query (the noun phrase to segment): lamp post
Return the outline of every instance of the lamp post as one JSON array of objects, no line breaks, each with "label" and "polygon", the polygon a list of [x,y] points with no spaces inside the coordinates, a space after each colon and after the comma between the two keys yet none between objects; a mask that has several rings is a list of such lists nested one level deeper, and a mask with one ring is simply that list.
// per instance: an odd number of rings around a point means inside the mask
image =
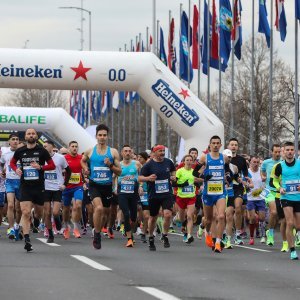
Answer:
[{"label": "lamp post", "polygon": [[[89,51],[93,50],[92,49],[91,34],[92,29],[91,26],[91,11],[88,10],[81,7],[78,7],[71,6],[67,7],[58,7],[61,9],[75,9],[86,12],[89,14]],[[81,34],[83,29],[81,27]],[[83,49],[83,46],[82,47]]]}]

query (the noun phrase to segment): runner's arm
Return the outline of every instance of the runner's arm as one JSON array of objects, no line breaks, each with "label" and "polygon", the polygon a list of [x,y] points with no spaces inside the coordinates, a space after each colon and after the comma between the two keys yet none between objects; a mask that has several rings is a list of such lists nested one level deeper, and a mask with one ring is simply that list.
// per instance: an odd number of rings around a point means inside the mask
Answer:
[{"label": "runner's arm", "polygon": [[85,152],[84,153],[82,156],[81,162],[81,166],[83,170],[84,175],[89,175],[89,171],[88,162],[90,158],[91,149],[90,149]]},{"label": "runner's arm", "polygon": [[114,162],[109,164],[108,166],[112,172],[116,174],[117,176],[121,175],[122,171],[120,163],[120,160],[118,151],[116,149],[112,149],[113,159],[114,157]]}]

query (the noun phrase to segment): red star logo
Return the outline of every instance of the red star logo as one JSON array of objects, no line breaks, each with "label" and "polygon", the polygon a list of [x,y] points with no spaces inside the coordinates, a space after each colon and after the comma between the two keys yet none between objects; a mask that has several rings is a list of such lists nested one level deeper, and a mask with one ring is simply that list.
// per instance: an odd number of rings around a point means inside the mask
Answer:
[{"label": "red star logo", "polygon": [[84,68],[81,60],[77,68],[75,67],[71,67],[71,68],[75,73],[76,71],[76,74],[74,78],[74,80],[75,80],[80,77],[81,77],[86,80],[87,80],[86,73],[87,72],[92,69],[90,68]]},{"label": "red star logo", "polygon": [[183,90],[185,89],[181,88],[181,92],[178,94],[181,94],[184,98],[185,101],[186,97],[190,97],[189,93],[188,95],[188,90]]}]

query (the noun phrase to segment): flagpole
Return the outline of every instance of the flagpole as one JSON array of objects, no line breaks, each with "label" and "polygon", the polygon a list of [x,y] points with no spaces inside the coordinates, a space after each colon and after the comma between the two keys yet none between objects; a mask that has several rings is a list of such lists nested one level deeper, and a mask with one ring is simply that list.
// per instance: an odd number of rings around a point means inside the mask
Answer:
[{"label": "flagpole", "polygon": [[299,142],[299,104],[298,85],[298,21],[296,15],[295,17],[295,122],[294,120],[295,126],[295,154],[296,158],[298,158]]},{"label": "flagpole", "polygon": [[189,64],[190,58],[190,18],[191,4],[191,0],[189,0],[188,9],[188,46],[187,44],[188,48],[188,86],[190,89],[190,62]]},{"label": "flagpole", "polygon": [[201,22],[201,17],[200,19],[201,13],[201,0],[199,0],[198,7],[199,7],[198,22],[198,97],[200,100],[201,83],[201,62],[200,64],[201,57],[200,40],[200,36],[201,32],[200,28]]},{"label": "flagpole", "polygon": [[[140,151],[141,135],[141,100],[142,100],[140,96],[138,96],[139,100],[138,101],[138,138],[137,153],[141,152]],[[139,41],[140,49],[141,53],[143,51],[142,44],[142,40],[141,33],[139,33]]]},{"label": "flagpole", "polygon": [[[148,132],[149,134],[149,119],[148,112],[149,108],[146,102],[144,102],[145,104],[145,110],[146,120],[145,137],[145,149],[149,149],[148,145],[149,145],[148,141],[149,137]],[[147,51],[149,51],[149,27],[146,27],[146,39]]]},{"label": "flagpole", "polygon": [[[126,94],[124,90],[124,95],[123,112],[123,122],[122,127],[123,125],[123,135],[122,139],[123,143],[121,144],[125,145],[126,135],[126,101],[125,96]],[[127,44],[124,44],[124,52],[127,52]]]},{"label": "flagpole", "polygon": [[[132,125],[131,127],[132,123],[131,125],[132,119],[132,114],[131,103],[131,99],[129,99],[129,106],[128,104],[129,110],[129,128],[128,126],[129,134],[129,140],[128,142],[131,147],[132,145],[132,129],[131,131]],[[132,53],[133,49],[133,41],[131,38],[131,48],[130,50]],[[130,93],[129,96],[130,98]]]},{"label": "flagpole", "polygon": [[[167,147],[169,152],[167,153],[170,153],[170,149],[171,141],[170,137],[171,133],[171,129],[169,125],[167,123]],[[171,10],[169,10],[169,35],[170,33],[170,28],[171,24],[172,16]],[[172,66],[171,67],[172,69]]]},{"label": "flagpole", "polygon": [[[230,136],[233,137],[234,133],[234,111],[233,107],[234,99],[234,55],[235,51],[234,46],[234,42],[233,39],[231,44],[232,46],[232,51],[231,56],[232,54],[232,60],[231,85],[231,99],[230,116]],[[234,8],[234,0],[232,0],[232,8]]]},{"label": "flagpole", "polygon": [[[151,109],[151,146],[155,145],[157,142],[157,114],[154,109]],[[152,31],[153,37],[153,48],[152,50],[155,55],[159,54],[158,53],[156,46],[157,37],[156,34],[156,0],[153,0],[153,25],[152,23],[153,29],[153,33]]]},{"label": "flagpole", "polygon": [[[134,122],[134,142],[135,146],[134,147],[135,151],[137,151],[138,145],[138,137],[137,132],[138,130],[137,125],[138,127],[137,117],[138,119],[137,112],[137,103],[136,99],[134,98],[134,115],[135,113]],[[138,45],[138,36],[136,36],[136,53],[138,49],[140,52],[141,45],[139,43],[139,50],[137,46],[138,46]],[[134,95],[135,98],[135,96],[135,94],[131,94]]]},{"label": "flagpole", "polygon": [[114,115],[113,100],[113,91],[110,91],[109,97],[111,108],[111,131],[112,145],[114,148]]},{"label": "flagpole", "polygon": [[218,40],[218,46],[219,66],[219,71],[218,69],[219,75],[219,91],[218,108],[218,114],[220,120],[222,117],[221,107],[222,95],[221,96],[222,90],[222,79],[221,68],[221,64],[220,47],[220,31],[218,30],[219,31]]},{"label": "flagpole", "polygon": [[271,15],[270,37],[270,67],[269,86],[269,133],[269,150],[271,153],[272,143],[272,131],[273,109],[273,0],[270,1],[271,11],[270,13]]},{"label": "flagpole", "polygon": [[253,139],[254,121],[253,115],[254,105],[254,59],[254,50],[255,52],[254,45],[254,40],[255,34],[254,30],[255,14],[254,15],[255,5],[253,0],[252,5],[252,34],[251,47],[252,51],[251,56],[251,89],[250,102],[251,100],[250,107],[250,154],[253,155]]},{"label": "flagpole", "polygon": [[210,107],[210,47],[211,49],[210,44],[210,0],[208,0],[207,18],[207,26],[208,30],[207,35],[207,105],[209,109]]}]

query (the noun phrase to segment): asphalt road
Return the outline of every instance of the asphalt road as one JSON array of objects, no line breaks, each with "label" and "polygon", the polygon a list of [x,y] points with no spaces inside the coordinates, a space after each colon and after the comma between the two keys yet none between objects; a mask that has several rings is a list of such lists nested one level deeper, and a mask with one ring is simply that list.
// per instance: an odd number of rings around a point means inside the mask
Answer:
[{"label": "asphalt road", "polygon": [[125,239],[117,232],[114,239],[102,238],[102,250],[94,250],[91,243],[90,233],[79,240],[72,237],[66,241],[60,236],[55,237],[55,243],[59,246],[51,246],[36,238],[44,239],[42,233],[31,235],[34,251],[29,254],[23,249],[23,241],[12,242],[5,237],[5,228],[2,224],[0,228],[1,235],[0,242],[0,300],[13,300],[17,299],[28,300],[42,299],[47,300],[53,299],[76,300],[83,299],[94,300],[127,299],[140,300],[163,299],[167,300],[186,299],[265,299],[300,299],[300,261],[291,261],[288,253],[281,253],[279,242],[272,248],[265,245],[261,245],[257,239],[255,246],[244,246],[236,247],[232,250],[225,250],[220,254],[214,253],[204,245],[204,241],[196,240],[194,244],[189,246],[183,243],[181,236],[174,234],[170,235],[171,248],[165,250],[162,244],[156,239],[157,252],[150,252],[147,245],[140,242],[138,237],[134,248],[125,248]]}]

